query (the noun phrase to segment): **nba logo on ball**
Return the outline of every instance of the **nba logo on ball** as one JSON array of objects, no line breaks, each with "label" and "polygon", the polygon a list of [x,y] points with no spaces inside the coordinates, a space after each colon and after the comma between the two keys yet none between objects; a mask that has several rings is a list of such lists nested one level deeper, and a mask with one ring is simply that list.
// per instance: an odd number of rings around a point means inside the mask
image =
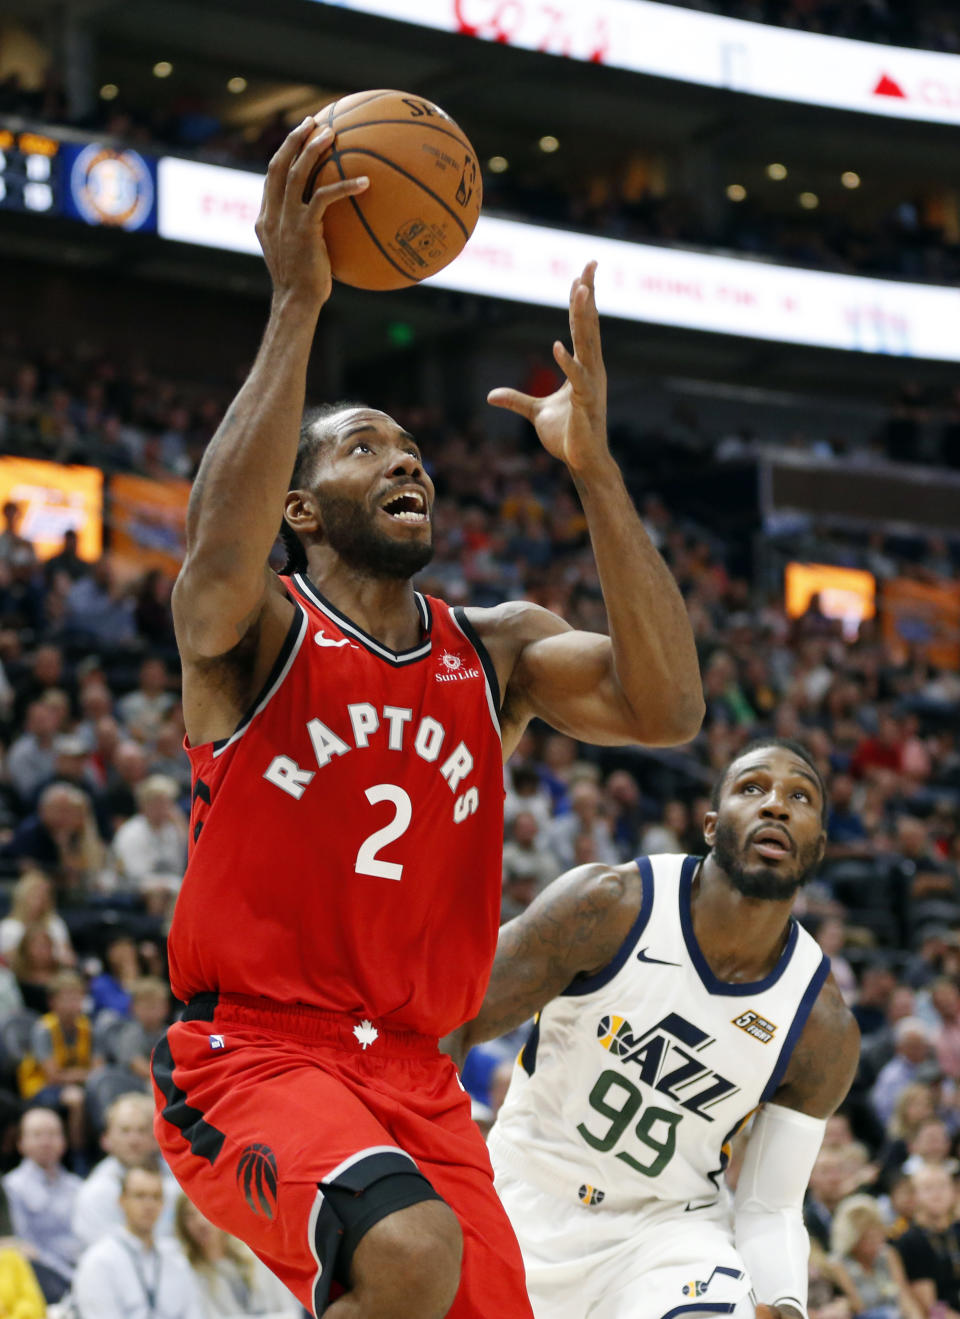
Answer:
[{"label": "nba logo on ball", "polygon": [[237,1169],[237,1182],[248,1206],[255,1215],[273,1220],[277,1202],[277,1165],[275,1156],[271,1148],[264,1144],[251,1144],[245,1148],[239,1159]]}]

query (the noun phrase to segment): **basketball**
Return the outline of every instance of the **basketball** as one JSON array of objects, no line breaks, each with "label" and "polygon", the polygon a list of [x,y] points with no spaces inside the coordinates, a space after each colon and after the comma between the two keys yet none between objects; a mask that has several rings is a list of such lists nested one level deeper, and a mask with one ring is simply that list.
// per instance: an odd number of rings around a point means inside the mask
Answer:
[{"label": "basketball", "polygon": [[475,228],[481,207],[482,188],[478,159],[469,141],[449,115],[427,99],[392,90],[374,90],[353,94],[330,104],[319,114],[318,124],[331,126],[336,134],[332,149],[310,183],[308,190],[359,175],[369,176],[370,186],[364,193],[331,206],[324,215],[324,232],[334,277],[340,282],[371,291],[406,288],[441,270],[459,254]]}]

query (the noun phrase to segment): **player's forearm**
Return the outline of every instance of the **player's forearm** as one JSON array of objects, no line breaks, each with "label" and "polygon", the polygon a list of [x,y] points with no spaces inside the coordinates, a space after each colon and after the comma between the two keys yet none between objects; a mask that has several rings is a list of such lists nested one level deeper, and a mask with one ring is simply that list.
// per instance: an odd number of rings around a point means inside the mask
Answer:
[{"label": "player's forearm", "polygon": [[284,500],[295,460],[306,389],[306,371],[320,307],[316,299],[290,294],[274,299],[262,343],[249,376],[231,405],[205,453],[190,495],[186,532],[188,560],[219,576],[259,579],[280,525]]},{"label": "player's forearm", "polygon": [[700,728],[704,711],[701,677],[693,634],[686,608],[675,579],[651,541],[633,505],[617,465],[611,457],[590,471],[573,474],[586,515],[608,616],[616,678],[624,696],[636,716],[635,738],[645,744],[676,744],[692,740]]}]

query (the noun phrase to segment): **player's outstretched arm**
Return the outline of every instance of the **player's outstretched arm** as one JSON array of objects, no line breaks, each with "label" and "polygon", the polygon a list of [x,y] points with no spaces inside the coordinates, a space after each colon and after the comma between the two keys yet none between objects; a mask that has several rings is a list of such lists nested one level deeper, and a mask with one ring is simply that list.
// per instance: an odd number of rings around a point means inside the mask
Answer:
[{"label": "player's outstretched arm", "polygon": [[518,649],[506,691],[507,703],[582,740],[603,744],[673,745],[691,740],[700,728],[704,707],[695,643],[684,603],[674,578],[647,535],[609,449],[606,430],[606,381],[594,287],[595,262],[590,263],[572,285],[569,314],[573,353],[555,342],[554,355],[567,380],[548,398],[537,399],[510,389],[494,389],[487,398],[491,404],[512,410],[532,422],[546,451],[567,464],[586,514],[610,626],[610,638],[573,632],[552,615],[533,606],[515,607],[509,618]]},{"label": "player's outstretched arm", "polygon": [[[270,162],[256,229],[273,285],[270,316],[254,366],[205,453],[191,493],[186,528],[186,557],[174,593],[174,614],[182,656],[186,659],[215,657],[231,650],[259,617],[272,592],[267,560],[281,522],[286,492],[295,459],[305,395],[306,369],[318,316],[331,291],[331,269],[323,238],[323,214],[329,205],[363,190],[367,180],[347,180],[318,190],[304,202],[309,181],[334,139],[309,116],[289,135]],[[283,630],[277,633],[277,650],[282,640]]]},{"label": "player's outstretched arm", "polygon": [[748,1268],[758,1300],[756,1319],[803,1319],[806,1314],[809,1242],[802,1216],[803,1199],[823,1137],[826,1119],[844,1101],[855,1074],[859,1055],[859,1030],[831,976],[823,987],[789,1063],[784,1080],[770,1104],[762,1106],[750,1134],[734,1200],[736,1245]]},{"label": "player's outstretched arm", "polygon": [[494,965],[480,1014],[462,1028],[458,1043],[464,1054],[475,1044],[492,1039],[523,1024],[581,974],[594,972],[610,961],[622,943],[638,913],[642,887],[634,866],[612,868],[593,863],[566,872],[534,899],[526,911],[500,928]]}]

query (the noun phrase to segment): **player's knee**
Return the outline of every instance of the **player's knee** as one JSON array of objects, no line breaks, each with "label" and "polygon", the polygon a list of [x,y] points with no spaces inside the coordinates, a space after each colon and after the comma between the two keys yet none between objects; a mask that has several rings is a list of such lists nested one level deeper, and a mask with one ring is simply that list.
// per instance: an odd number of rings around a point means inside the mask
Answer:
[{"label": "player's knee", "polygon": [[369,1313],[396,1319],[443,1319],[453,1303],[459,1284],[463,1245],[461,1229],[454,1213],[443,1201],[433,1199],[411,1205],[387,1216],[372,1226],[359,1243],[352,1260],[352,1289],[358,1297],[370,1302]]}]

